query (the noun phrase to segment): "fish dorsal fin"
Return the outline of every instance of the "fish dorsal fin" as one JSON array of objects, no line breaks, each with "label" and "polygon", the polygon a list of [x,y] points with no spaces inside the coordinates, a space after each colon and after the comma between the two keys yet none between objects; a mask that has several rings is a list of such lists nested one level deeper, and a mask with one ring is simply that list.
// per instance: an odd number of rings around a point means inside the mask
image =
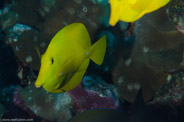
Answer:
[{"label": "fish dorsal fin", "polygon": [[[72,45],[76,47],[79,46],[86,50],[88,50],[90,48],[91,44],[90,38],[87,30],[85,26],[81,23],[75,23],[68,25],[62,29],[58,32],[56,34],[53,38],[51,42],[52,43],[56,43],[58,46],[58,43],[62,43],[62,45],[68,45],[72,46]],[[75,44],[77,43],[77,45],[73,45]]]}]

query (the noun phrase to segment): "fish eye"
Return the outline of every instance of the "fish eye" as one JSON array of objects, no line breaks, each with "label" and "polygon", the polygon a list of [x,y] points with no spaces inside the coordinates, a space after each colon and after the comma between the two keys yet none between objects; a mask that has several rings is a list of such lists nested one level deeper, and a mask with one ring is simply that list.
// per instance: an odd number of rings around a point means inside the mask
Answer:
[{"label": "fish eye", "polygon": [[51,59],[51,64],[55,63],[54,62],[53,56]]}]

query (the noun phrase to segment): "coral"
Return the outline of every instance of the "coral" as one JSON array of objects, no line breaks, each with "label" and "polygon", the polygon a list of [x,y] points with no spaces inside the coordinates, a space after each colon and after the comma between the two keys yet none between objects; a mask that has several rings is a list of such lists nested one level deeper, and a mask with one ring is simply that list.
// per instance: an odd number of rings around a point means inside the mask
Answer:
[{"label": "coral", "polygon": [[171,21],[176,27],[178,30],[179,31],[184,34],[184,21],[183,23],[184,16],[183,12],[184,8],[184,1],[182,0],[172,0],[169,8],[168,14]]},{"label": "coral", "polygon": [[22,106],[24,105],[18,106],[24,102],[18,101],[21,99],[18,99],[15,97],[16,95],[15,89],[19,89],[17,88],[19,87],[12,85],[11,86],[3,88],[4,89],[1,89],[0,93],[0,97],[1,97],[0,101],[4,107],[4,110],[0,108],[0,112],[2,110],[4,111],[4,115],[0,118],[3,119],[9,119],[22,118],[26,119],[27,118],[31,118],[36,116],[30,111],[24,109],[22,108],[26,108]]},{"label": "coral", "polygon": [[[15,89],[18,91],[14,93],[13,99],[15,104],[23,109],[29,113],[29,116],[32,116],[33,119],[35,113],[35,115],[36,115],[44,119],[52,121],[59,121],[63,122],[67,121],[72,117],[72,113],[77,114],[84,111],[91,109],[102,108],[109,108],[118,109],[119,107],[119,98],[117,93],[117,89],[112,85],[105,83],[99,76],[93,75],[89,75],[91,76],[85,76],[82,83],[77,87],[71,91],[62,93],[54,94],[56,93],[50,93],[46,92],[43,88],[36,88],[33,83],[29,84],[28,85],[27,87],[20,89]],[[34,113],[34,114],[31,114],[30,110]],[[33,75],[32,73],[28,73],[28,74]]]},{"label": "coral", "polygon": [[25,105],[30,109],[31,109],[33,113],[47,120],[54,121],[58,121],[65,122],[69,120],[72,116],[71,109],[70,111],[71,106],[71,102],[72,98],[66,93],[58,94],[49,93],[47,92],[43,89],[39,89],[35,88],[34,84],[30,84],[29,86],[25,88],[20,90],[19,93],[20,97],[25,101]]},{"label": "coral", "polygon": [[168,121],[173,122],[180,122],[184,121],[183,115],[184,109],[183,110],[184,104],[184,87],[183,89],[184,83],[184,74],[183,70],[180,70],[169,73],[167,80],[167,81],[156,93],[152,101],[148,103],[148,106],[153,109],[161,109],[159,110],[155,110],[156,112],[161,110],[162,108],[165,112],[164,113],[166,117],[167,119],[168,117]]},{"label": "coral", "polygon": [[164,86],[160,88],[156,93],[154,99],[151,103],[154,104],[162,104],[170,106],[171,108],[180,107],[178,106],[183,106],[184,104],[183,99],[184,101],[184,81],[183,76],[184,78],[184,72],[182,71],[178,71],[173,73],[172,73],[168,76],[166,84],[162,85]]},{"label": "coral", "polygon": [[36,116],[25,104],[25,103],[20,97],[18,93],[19,89],[17,88],[15,88],[13,96],[13,103],[17,106],[21,108],[28,113],[30,118],[35,118]]},{"label": "coral", "polygon": [[[119,101],[117,96],[117,92],[115,87],[111,85],[106,84],[103,80],[98,77],[93,75],[94,76],[85,76],[83,80],[83,84],[80,84],[78,87],[71,91],[69,91],[69,94],[72,96],[73,100],[72,102],[73,106],[73,111],[75,111],[77,113],[83,112],[90,109],[103,108],[108,108],[117,109],[119,106]],[[84,87],[81,86],[84,85]]]}]

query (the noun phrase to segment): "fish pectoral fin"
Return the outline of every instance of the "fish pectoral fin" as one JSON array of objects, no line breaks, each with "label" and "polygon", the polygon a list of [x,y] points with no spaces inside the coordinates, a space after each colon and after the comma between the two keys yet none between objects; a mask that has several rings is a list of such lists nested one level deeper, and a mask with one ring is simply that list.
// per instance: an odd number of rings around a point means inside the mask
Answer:
[{"label": "fish pectoral fin", "polygon": [[70,80],[74,73],[70,73],[65,75],[60,76],[59,80],[60,82],[60,84],[59,84],[57,89],[56,90],[60,89],[61,88],[66,85],[69,80]]},{"label": "fish pectoral fin", "polygon": [[74,57],[68,57],[70,58],[66,59],[62,66],[60,70],[60,75],[65,75],[75,73],[78,69],[80,67],[81,63],[76,60],[77,58],[73,56]]},{"label": "fish pectoral fin", "polygon": [[56,90],[51,91],[54,93],[60,93],[68,91],[63,88],[68,82],[69,80],[70,82],[70,80],[73,75],[73,73],[71,73],[69,74],[60,76],[59,81],[62,81],[58,83],[61,83],[59,84],[58,84]]},{"label": "fish pectoral fin", "polygon": [[64,86],[68,83],[66,82],[70,81],[74,74],[75,76],[76,72],[77,74],[81,74],[86,71],[86,68],[84,67],[80,68],[79,67],[77,71],[69,72],[67,73],[69,74],[65,74],[64,76],[64,74],[60,77],[60,81],[62,81],[62,83],[61,83],[59,88],[65,87]]},{"label": "fish pectoral fin", "polygon": [[90,59],[88,58],[86,58],[83,62],[79,68],[72,76],[65,86],[64,86],[61,88],[67,91],[69,91],[73,89],[79,85],[86,71],[89,64]]}]

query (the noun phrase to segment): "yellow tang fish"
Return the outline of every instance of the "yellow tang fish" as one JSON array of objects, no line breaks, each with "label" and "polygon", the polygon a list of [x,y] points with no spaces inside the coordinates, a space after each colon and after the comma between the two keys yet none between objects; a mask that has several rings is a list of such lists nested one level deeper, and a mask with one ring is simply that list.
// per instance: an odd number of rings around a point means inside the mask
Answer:
[{"label": "yellow tang fish", "polygon": [[137,20],[143,16],[144,14],[152,12],[166,5],[170,0],[110,0],[111,11],[109,23],[112,27],[113,26],[120,20],[127,22],[133,22]]},{"label": "yellow tang fish", "polygon": [[104,36],[91,46],[91,43],[89,35],[84,25],[80,23],[75,23],[68,25],[62,29],[58,32],[56,34],[51,41],[45,53],[42,55],[41,60],[41,67],[39,72],[38,77],[35,83],[35,86],[39,88],[39,87],[43,86],[43,87],[46,91],[55,93],[59,93],[71,90],[75,88],[81,81],[86,71],[89,64],[90,59],[96,63],[96,64],[101,65],[103,61],[105,55],[106,49],[106,36]]}]

